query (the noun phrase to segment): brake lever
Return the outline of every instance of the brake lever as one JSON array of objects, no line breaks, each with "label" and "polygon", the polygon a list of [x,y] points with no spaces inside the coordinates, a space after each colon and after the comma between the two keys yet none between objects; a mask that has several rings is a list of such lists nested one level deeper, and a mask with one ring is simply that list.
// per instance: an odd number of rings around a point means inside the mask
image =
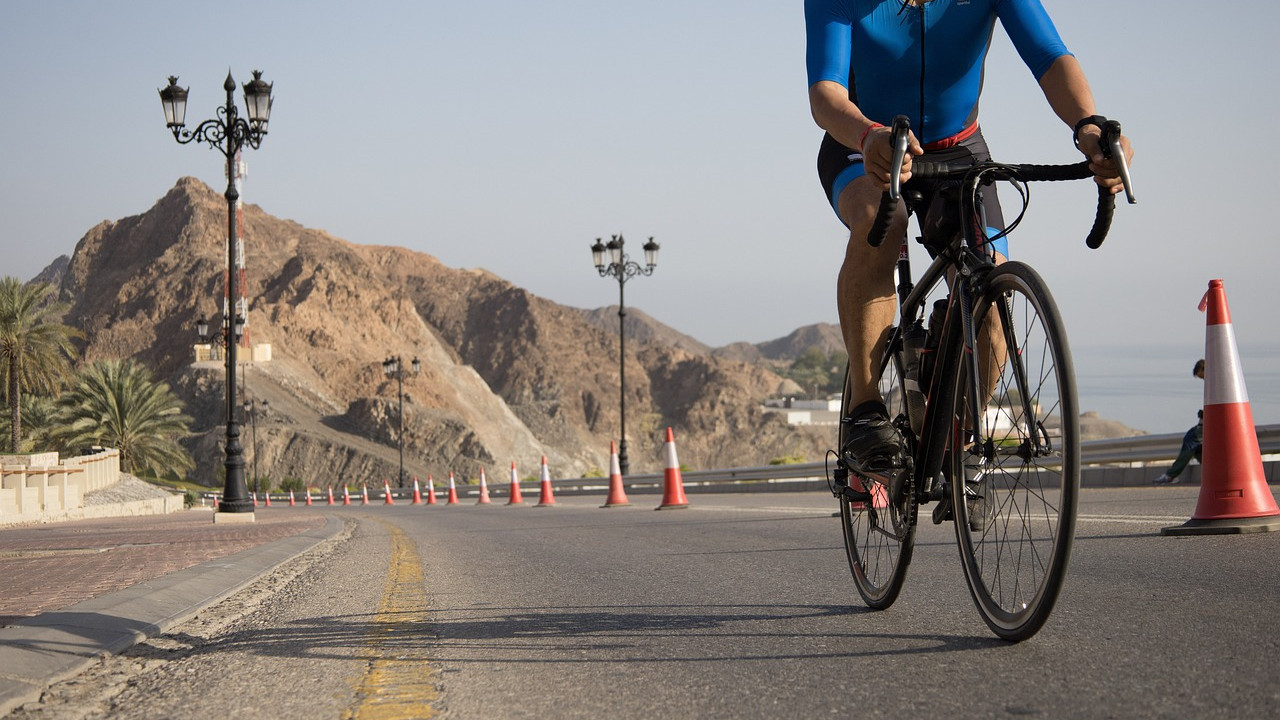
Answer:
[{"label": "brake lever", "polygon": [[901,198],[901,173],[907,151],[909,138],[909,119],[904,115],[899,115],[894,118],[892,125],[891,141],[893,145],[893,152],[890,179],[889,196],[895,203]]},{"label": "brake lever", "polygon": [[1124,189],[1128,204],[1135,204],[1136,200],[1132,190],[1132,184],[1126,158],[1120,140],[1122,135],[1120,122],[1113,120],[1108,120],[1102,129],[1103,139],[1102,148],[1104,156],[1113,159],[1116,163]]}]

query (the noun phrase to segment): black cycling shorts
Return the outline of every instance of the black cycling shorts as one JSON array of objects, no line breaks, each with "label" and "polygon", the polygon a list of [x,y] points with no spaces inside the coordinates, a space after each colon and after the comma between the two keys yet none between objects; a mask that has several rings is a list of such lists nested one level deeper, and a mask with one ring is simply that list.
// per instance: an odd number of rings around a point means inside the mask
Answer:
[{"label": "black cycling shorts", "polygon": [[[821,144],[817,160],[818,174],[825,193],[833,209],[839,218],[838,205],[839,195],[850,182],[864,174],[862,155],[836,141],[830,134],[826,134]],[[957,160],[972,157],[980,161],[990,160],[990,153],[979,128],[970,135],[953,146],[937,150],[927,150],[921,158],[941,162]],[[1004,231],[1005,225],[994,182],[983,185],[983,204],[986,220],[988,238]],[[922,192],[923,201],[916,210],[923,213],[928,208],[937,189],[939,182],[912,180],[906,187]],[[1007,239],[1003,237],[996,241],[994,249],[1009,258]]]}]

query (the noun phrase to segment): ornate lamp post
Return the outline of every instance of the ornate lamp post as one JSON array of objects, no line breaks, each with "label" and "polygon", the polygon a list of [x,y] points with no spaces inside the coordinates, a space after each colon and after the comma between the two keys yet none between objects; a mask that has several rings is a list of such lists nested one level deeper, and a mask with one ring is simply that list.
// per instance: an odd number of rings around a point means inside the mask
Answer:
[{"label": "ornate lamp post", "polygon": [[[206,143],[223,154],[226,160],[228,183],[225,195],[228,205],[228,298],[232,306],[239,295],[238,274],[234,272],[236,251],[239,243],[237,235],[237,202],[238,196],[232,164],[242,147],[258,148],[266,134],[272,102],[272,84],[261,80],[261,72],[254,70],[253,80],[243,86],[247,120],[239,116],[234,97],[236,84],[229,72],[224,84],[226,95],[225,105],[217,110],[218,118],[204,121],[193,130],[185,129],[185,118],[188,89],[179,87],[176,76],[170,76],[168,86],[159,90],[167,126],[181,145],[196,141]],[[229,320],[237,332],[224,332],[227,394],[226,401],[225,486],[218,513],[244,513],[251,520],[254,507],[247,490],[244,475],[244,462],[237,412],[238,408],[235,371],[238,340],[245,319],[238,315],[234,318],[224,318],[224,328]]]},{"label": "ornate lamp post", "polygon": [[[624,238],[621,234],[612,236],[607,245],[598,238],[591,248],[595,266],[601,277],[616,277],[619,287],[620,371],[620,436],[618,457],[620,473],[624,475],[628,474],[627,442],[625,426],[626,407],[625,356],[625,317],[624,288],[626,281],[638,275],[650,276],[656,268],[659,245],[651,236],[643,246],[645,257],[645,266],[629,260],[628,256],[624,251]],[[608,256],[606,263],[606,251]]]},{"label": "ornate lamp post", "polygon": [[[399,409],[399,432],[398,436],[399,456],[399,466],[398,487],[402,489],[405,485],[404,458],[404,422],[403,403],[404,399],[403,386],[403,380],[405,376],[405,370],[401,357],[397,355],[388,357],[382,364],[384,374],[396,379],[398,387]],[[416,376],[420,372],[421,364],[418,358],[414,357],[411,362],[411,373]]]}]

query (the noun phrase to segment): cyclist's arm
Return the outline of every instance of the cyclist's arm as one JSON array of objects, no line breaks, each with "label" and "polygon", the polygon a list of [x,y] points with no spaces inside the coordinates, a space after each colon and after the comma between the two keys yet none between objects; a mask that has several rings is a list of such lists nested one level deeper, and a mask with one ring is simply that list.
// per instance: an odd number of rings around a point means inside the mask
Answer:
[{"label": "cyclist's arm", "polygon": [[839,0],[805,0],[804,7],[806,27],[806,69],[810,85],[809,96],[812,115],[816,123],[842,144],[854,150],[860,150],[865,135],[876,123],[865,116],[853,101],[849,90],[852,28],[851,9]]},{"label": "cyclist's arm", "polygon": [[[876,180],[884,189],[888,189],[892,161],[891,130],[867,118],[849,98],[847,89],[834,81],[819,81],[809,88],[811,112],[816,123],[843,145],[862,153],[866,175]],[[911,156],[924,153],[915,136],[913,132],[909,136],[908,152],[900,176],[902,183],[910,178]]]},{"label": "cyclist's arm", "polygon": [[[1074,127],[1080,119],[1096,114],[1094,99],[1087,80],[1076,58],[1070,54],[1058,57],[1040,79],[1040,85],[1052,109],[1069,127]],[[1079,132],[1079,149],[1088,159],[1099,184],[1117,194],[1123,189],[1117,166],[1112,160],[1104,158],[1101,149],[1101,129],[1093,125],[1085,125]],[[1132,159],[1133,152],[1127,137],[1122,137],[1121,142],[1128,162]]]},{"label": "cyclist's arm", "polygon": [[[809,93],[811,112],[816,123],[844,146],[863,153],[867,175],[879,179],[887,190],[891,158],[888,128],[876,128],[879,123],[867,117],[852,99],[849,92],[852,24],[855,10],[842,0],[805,0],[804,7],[806,27],[806,67],[810,84]],[[902,177],[904,181],[909,177],[910,155],[923,152],[912,134],[910,142],[910,153],[904,164]]]}]

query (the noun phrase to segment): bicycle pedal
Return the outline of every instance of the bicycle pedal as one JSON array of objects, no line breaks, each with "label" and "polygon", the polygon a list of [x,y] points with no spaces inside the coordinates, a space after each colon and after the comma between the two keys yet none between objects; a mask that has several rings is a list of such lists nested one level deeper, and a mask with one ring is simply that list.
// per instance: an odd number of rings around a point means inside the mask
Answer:
[{"label": "bicycle pedal", "polygon": [[932,512],[932,518],[933,524],[938,525],[944,522],[953,520],[952,504],[949,496],[942,499],[934,508]]},{"label": "bicycle pedal", "polygon": [[847,485],[841,487],[841,496],[844,501],[851,502],[871,502],[872,496],[869,492],[857,490]]},{"label": "bicycle pedal", "polygon": [[850,471],[859,475],[871,478],[887,485],[900,474],[910,470],[901,454],[875,456],[864,461],[859,461],[851,456],[846,455],[843,461]]}]

